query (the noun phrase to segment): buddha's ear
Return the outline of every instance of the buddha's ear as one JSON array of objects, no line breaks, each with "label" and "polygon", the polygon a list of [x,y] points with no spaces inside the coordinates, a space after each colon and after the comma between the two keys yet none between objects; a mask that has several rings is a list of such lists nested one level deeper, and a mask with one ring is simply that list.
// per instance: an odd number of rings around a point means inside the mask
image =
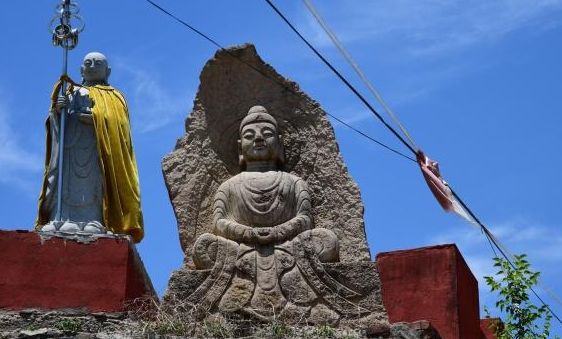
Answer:
[{"label": "buddha's ear", "polygon": [[243,172],[246,168],[246,162],[244,157],[242,153],[241,146],[241,141],[239,138],[237,141],[238,148],[238,152],[239,156],[238,155],[239,165],[240,168]]},{"label": "buddha's ear", "polygon": [[285,156],[283,140],[283,136],[282,134],[278,134],[278,154],[277,165],[279,168],[280,169],[284,169],[285,161]]}]

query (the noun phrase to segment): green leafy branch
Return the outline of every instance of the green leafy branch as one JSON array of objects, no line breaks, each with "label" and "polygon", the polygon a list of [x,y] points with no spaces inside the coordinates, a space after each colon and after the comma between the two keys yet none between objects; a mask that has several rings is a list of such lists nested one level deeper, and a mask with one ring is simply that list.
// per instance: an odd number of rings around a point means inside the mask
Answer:
[{"label": "green leafy branch", "polygon": [[505,315],[504,326],[496,328],[496,335],[498,339],[549,339],[552,315],[546,305],[537,306],[529,299],[529,290],[538,283],[540,272],[533,272],[530,268],[530,264],[527,260],[527,256],[523,254],[514,256],[513,264],[506,259],[497,257],[494,258],[494,265],[498,270],[493,278],[489,276],[484,277],[488,286],[490,286],[492,292],[499,292],[499,297],[496,303],[496,307]]}]

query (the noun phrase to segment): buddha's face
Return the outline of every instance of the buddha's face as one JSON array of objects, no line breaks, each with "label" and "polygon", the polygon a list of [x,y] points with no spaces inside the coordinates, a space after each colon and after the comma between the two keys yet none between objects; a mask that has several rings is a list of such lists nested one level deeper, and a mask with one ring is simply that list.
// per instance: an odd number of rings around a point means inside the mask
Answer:
[{"label": "buddha's face", "polygon": [[109,76],[111,70],[108,66],[107,60],[103,54],[95,52],[86,55],[83,61],[81,68],[81,73],[83,78],[86,83],[106,83]]},{"label": "buddha's face", "polygon": [[266,122],[256,122],[244,126],[241,133],[240,147],[242,155],[248,163],[254,161],[275,161],[278,159],[280,150],[279,145],[279,137],[275,127],[273,124]]}]

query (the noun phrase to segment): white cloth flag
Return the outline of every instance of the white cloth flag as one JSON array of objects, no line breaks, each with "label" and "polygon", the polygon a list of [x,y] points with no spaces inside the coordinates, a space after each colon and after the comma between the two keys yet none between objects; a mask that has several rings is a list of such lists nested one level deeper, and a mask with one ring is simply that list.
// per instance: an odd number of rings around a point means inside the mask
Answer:
[{"label": "white cloth flag", "polygon": [[438,162],[435,161],[426,156],[421,150],[418,150],[416,158],[425,180],[429,188],[438,202],[445,211],[455,213],[459,216],[468,221],[479,228],[481,228],[479,224],[462,205],[455,196],[447,183],[441,176]]}]

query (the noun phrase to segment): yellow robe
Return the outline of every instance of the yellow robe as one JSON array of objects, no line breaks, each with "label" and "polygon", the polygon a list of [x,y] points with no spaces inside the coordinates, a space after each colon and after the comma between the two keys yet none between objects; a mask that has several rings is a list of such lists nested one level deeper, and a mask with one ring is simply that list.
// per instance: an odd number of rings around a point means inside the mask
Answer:
[{"label": "yellow robe", "polygon": [[[95,85],[93,86],[85,86],[89,91],[89,96],[93,104],[92,112],[97,144],[98,155],[103,181],[103,204],[102,209],[103,223],[108,230],[118,234],[130,234],[135,242],[140,242],[144,235],[142,213],[140,207],[140,193],[137,166],[131,140],[129,117],[127,105],[123,96],[119,91],[108,85]],[[49,222],[49,217],[41,208],[45,201],[47,182],[48,165],[50,157],[50,147],[51,139],[49,126],[47,126],[47,147],[43,185],[39,200],[39,211],[36,228]]]}]

